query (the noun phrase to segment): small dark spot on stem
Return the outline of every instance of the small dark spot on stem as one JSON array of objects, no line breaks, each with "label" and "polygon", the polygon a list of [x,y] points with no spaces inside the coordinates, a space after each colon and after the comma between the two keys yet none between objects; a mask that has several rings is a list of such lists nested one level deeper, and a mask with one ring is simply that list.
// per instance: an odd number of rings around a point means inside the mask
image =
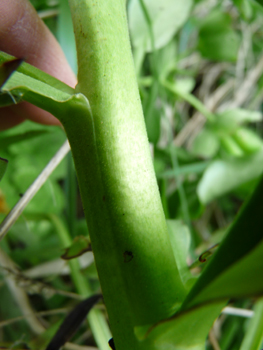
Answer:
[{"label": "small dark spot on stem", "polygon": [[106,199],[105,194],[102,199],[103,199],[104,202]]},{"label": "small dark spot on stem", "polygon": [[134,257],[132,252],[130,251],[125,251],[123,254],[125,264],[126,263],[130,262],[133,258]]}]

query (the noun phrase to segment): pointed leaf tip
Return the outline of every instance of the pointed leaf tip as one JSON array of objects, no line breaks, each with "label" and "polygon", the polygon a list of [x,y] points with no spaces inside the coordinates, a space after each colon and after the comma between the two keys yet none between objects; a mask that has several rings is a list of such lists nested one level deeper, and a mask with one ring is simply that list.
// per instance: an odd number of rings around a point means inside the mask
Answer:
[{"label": "pointed leaf tip", "polygon": [[79,327],[84,320],[87,315],[94,305],[102,298],[102,294],[96,294],[79,303],[66,317],[55,335],[45,350],[59,350],[73,335]]}]

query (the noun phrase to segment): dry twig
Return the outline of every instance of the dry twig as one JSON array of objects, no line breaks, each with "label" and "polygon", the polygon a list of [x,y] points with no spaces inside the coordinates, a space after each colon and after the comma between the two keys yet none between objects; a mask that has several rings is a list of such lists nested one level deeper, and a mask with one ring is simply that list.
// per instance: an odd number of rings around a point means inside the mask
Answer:
[{"label": "dry twig", "polygon": [[0,225],[0,242],[7,233],[11,227],[16,221],[30,201],[42,186],[51,174],[66,155],[69,152],[70,148],[68,141],[66,141],[55,155],[50,161],[41,173],[27,190],[20,199]]}]

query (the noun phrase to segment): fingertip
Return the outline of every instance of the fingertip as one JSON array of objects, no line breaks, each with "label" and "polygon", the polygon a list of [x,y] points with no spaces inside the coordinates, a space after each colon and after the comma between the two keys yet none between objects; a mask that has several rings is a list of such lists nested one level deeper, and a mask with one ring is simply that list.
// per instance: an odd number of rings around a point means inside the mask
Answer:
[{"label": "fingertip", "polygon": [[23,122],[24,120],[24,118],[16,114],[15,112],[11,111],[9,107],[2,107],[0,110],[0,131],[3,131],[15,126]]},{"label": "fingertip", "polygon": [[76,78],[69,65],[61,48],[53,35],[39,17],[33,6],[29,2],[28,0],[0,0],[0,50],[4,51],[14,56],[21,58],[25,58],[27,62],[31,64],[73,87],[76,85]]},{"label": "fingertip", "polygon": [[17,125],[21,123],[26,119],[45,125],[62,126],[59,120],[49,113],[45,111],[26,102],[22,102],[22,103],[8,107],[4,107],[0,109],[0,131],[8,129]]},{"label": "fingertip", "polygon": [[[69,65],[61,48],[53,35],[39,17],[33,6],[26,0],[0,0],[0,50],[4,51],[18,58],[25,58],[27,62],[31,64],[71,86],[75,87],[77,80]],[[59,121],[49,113],[27,103],[23,103],[12,107],[12,120],[7,121],[6,117],[1,118],[1,123],[5,119],[5,126],[20,122],[23,118],[44,124],[56,125],[60,125]]]}]

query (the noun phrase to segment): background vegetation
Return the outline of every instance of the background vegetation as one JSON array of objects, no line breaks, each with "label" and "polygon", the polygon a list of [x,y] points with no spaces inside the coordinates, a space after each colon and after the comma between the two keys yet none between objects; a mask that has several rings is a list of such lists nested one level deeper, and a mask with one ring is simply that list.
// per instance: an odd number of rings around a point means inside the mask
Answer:
[{"label": "background vegetation", "polygon": [[[161,6],[159,1],[149,0],[130,0],[127,5],[132,47],[149,140],[166,218],[178,220],[176,225],[184,225],[187,237],[191,237],[188,264],[196,276],[201,272],[203,265],[198,258],[202,253],[221,241],[244,200],[251,194],[263,169],[262,125],[263,71],[262,21],[263,13],[256,2],[246,0],[222,1],[163,0]],[[50,176],[32,200],[1,243],[0,298],[0,342],[9,346],[23,348],[25,343],[33,349],[43,348],[57,328],[63,316],[77,301],[81,292],[78,280],[89,280],[89,287],[96,293],[100,288],[91,252],[81,255],[80,263],[82,268],[81,275],[77,268],[69,270],[67,261],[60,258],[66,248],[76,236],[88,236],[77,187],[72,160],[69,154]],[[66,139],[62,130],[56,127],[46,127],[27,122],[0,134],[0,156],[9,160],[8,168],[0,186],[0,211],[2,220],[39,174]],[[66,1],[33,0],[33,5],[60,42],[72,67],[76,71],[76,56],[68,6]],[[235,350],[245,346],[242,342],[249,327],[249,313],[244,317],[222,314],[216,322],[209,335],[207,349]],[[83,346],[95,346],[92,334],[85,323],[75,336],[74,343]],[[232,306],[253,310],[254,300],[248,299],[231,302]],[[36,319],[28,314],[44,312]],[[108,319],[102,303],[99,307]],[[76,349],[76,345],[68,344],[67,348]],[[170,85],[175,80],[177,85]]]}]

